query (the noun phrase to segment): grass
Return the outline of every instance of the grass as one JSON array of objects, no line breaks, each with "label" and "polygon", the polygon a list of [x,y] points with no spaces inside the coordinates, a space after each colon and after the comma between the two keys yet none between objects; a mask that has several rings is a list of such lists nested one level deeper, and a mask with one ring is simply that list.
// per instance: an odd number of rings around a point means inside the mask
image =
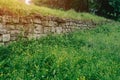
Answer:
[{"label": "grass", "polygon": [[7,46],[1,46],[0,49],[0,80],[120,80],[120,23],[118,22],[114,22],[112,23],[106,24],[90,30],[82,30],[67,34],[63,34],[55,36],[50,36],[52,35],[36,40],[21,40],[17,42],[11,44]]},{"label": "grass", "polygon": [[92,20],[97,22],[101,21],[105,21],[105,18],[100,17],[87,13],[78,13],[73,10],[65,11],[55,9],[51,9],[46,7],[39,7],[35,5],[27,5],[21,2],[18,2],[18,0],[0,0],[0,9],[3,11],[0,11],[5,13],[3,14],[7,14],[7,10],[9,15],[9,13],[11,13],[15,15],[16,14],[21,16],[21,15],[23,16],[35,14],[41,14],[47,16],[45,15],[49,16],[47,15],[54,16],[55,16],[63,18],[69,18],[81,20]]}]

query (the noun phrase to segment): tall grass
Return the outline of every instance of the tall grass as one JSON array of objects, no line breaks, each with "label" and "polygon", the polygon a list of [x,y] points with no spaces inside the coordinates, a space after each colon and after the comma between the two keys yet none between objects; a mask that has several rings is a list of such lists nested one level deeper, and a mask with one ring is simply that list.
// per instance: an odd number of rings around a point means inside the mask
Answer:
[{"label": "tall grass", "polygon": [[69,18],[83,20],[93,20],[99,22],[97,21],[101,21],[106,20],[104,18],[100,17],[87,13],[78,13],[73,10],[65,11],[55,9],[51,9],[46,7],[39,7],[35,5],[27,5],[21,2],[18,2],[18,0],[0,0],[0,9],[2,9],[4,11],[10,11],[11,13],[24,16],[29,15],[36,14],[49,15],[65,18]]},{"label": "tall grass", "polygon": [[89,30],[82,30],[67,34],[63,34],[55,36],[53,35],[41,38],[42,39],[34,40],[21,40],[17,42],[11,44],[7,46],[1,46],[0,49],[0,80],[120,80],[120,35],[120,23],[115,22],[117,23],[113,23],[100,26],[98,28]]}]

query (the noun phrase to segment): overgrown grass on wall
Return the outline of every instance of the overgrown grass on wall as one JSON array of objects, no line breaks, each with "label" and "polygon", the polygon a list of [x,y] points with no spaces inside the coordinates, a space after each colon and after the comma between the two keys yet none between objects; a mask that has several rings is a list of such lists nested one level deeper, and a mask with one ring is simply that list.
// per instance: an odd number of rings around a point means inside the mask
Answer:
[{"label": "overgrown grass on wall", "polygon": [[21,40],[15,43],[13,43],[7,46],[4,46],[0,47],[0,80],[22,80],[20,79],[27,80],[77,80],[119,80],[120,78],[120,27],[120,23],[113,23],[109,24],[103,25],[95,29],[89,30],[83,30],[75,32],[68,34],[63,34],[61,35],[44,37],[40,39],[36,40]]},{"label": "overgrown grass on wall", "polygon": [[55,9],[51,9],[46,7],[39,7],[35,5],[27,5],[23,3],[18,1],[19,0],[0,0],[0,12],[1,10],[0,14],[2,12],[5,14],[9,14],[16,15],[14,14],[18,15],[23,16],[35,14],[50,15],[59,17],[64,18],[69,18],[83,20],[91,20],[99,22],[97,21],[103,21],[106,19],[101,17],[100,17],[87,13],[78,13],[73,10],[65,11]]}]

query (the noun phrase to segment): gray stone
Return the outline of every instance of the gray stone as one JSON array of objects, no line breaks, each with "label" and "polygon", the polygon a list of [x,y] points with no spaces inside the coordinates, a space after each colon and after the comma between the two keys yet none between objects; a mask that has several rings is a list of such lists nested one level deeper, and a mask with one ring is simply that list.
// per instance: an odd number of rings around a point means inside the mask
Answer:
[{"label": "gray stone", "polygon": [[56,31],[55,27],[51,27],[51,32],[53,33],[57,32]]},{"label": "gray stone", "polygon": [[44,33],[47,34],[51,32],[51,27],[44,27]]},{"label": "gray stone", "polygon": [[58,34],[62,33],[62,27],[56,27],[56,33]]},{"label": "gray stone", "polygon": [[71,32],[71,29],[69,27],[68,32]]},{"label": "gray stone", "polygon": [[49,25],[49,21],[42,21],[42,25],[46,27],[50,26]]},{"label": "gray stone", "polygon": [[0,23],[0,29],[3,29],[4,27],[2,23]]},{"label": "gray stone", "polygon": [[10,16],[3,16],[2,18],[4,23],[12,23],[12,17]]},{"label": "gray stone", "polygon": [[12,37],[10,37],[11,42],[12,41],[14,41],[18,38],[14,36]]},{"label": "gray stone", "polygon": [[28,22],[26,18],[22,17],[21,16],[19,21],[21,21],[19,22],[23,24],[27,24]]},{"label": "gray stone", "polygon": [[7,30],[14,30],[16,27],[16,25],[11,25],[13,24],[9,25],[6,25]]},{"label": "gray stone", "polygon": [[62,32],[65,33],[66,33],[66,32],[65,28]]},{"label": "gray stone", "polygon": [[43,26],[41,25],[35,24],[34,27],[35,27],[34,32],[40,34],[38,33],[43,33]]},{"label": "gray stone", "polygon": [[16,25],[15,29],[18,30],[23,30],[24,28],[24,26],[20,24]]},{"label": "gray stone", "polygon": [[10,41],[10,34],[3,34],[3,42],[7,42]]},{"label": "gray stone", "polygon": [[13,17],[12,20],[13,23],[19,23],[19,17]]},{"label": "gray stone", "polygon": [[37,39],[47,35],[48,34],[29,34],[27,37],[30,39]]},{"label": "gray stone", "polygon": [[11,29],[10,34],[12,37],[15,36],[20,36],[21,31],[17,30],[12,30]]},{"label": "gray stone", "polygon": [[56,26],[57,24],[57,22],[51,21],[49,21],[49,26],[52,27]]},{"label": "gray stone", "polygon": [[8,31],[5,29],[0,29],[0,34],[6,34]]},{"label": "gray stone", "polygon": [[69,26],[71,24],[68,22],[64,25]]},{"label": "gray stone", "polygon": [[61,23],[61,24],[58,25],[60,26],[65,26],[66,24],[65,23]]},{"label": "gray stone", "polygon": [[88,27],[88,25],[84,24],[83,23],[82,27]]},{"label": "gray stone", "polygon": [[74,23],[73,22],[69,22],[69,25],[73,25]]},{"label": "gray stone", "polygon": [[80,21],[76,21],[79,23],[77,24],[82,24],[84,22]]},{"label": "gray stone", "polygon": [[53,27],[57,25],[57,22],[51,21],[43,21],[42,25],[48,27]]},{"label": "gray stone", "polygon": [[40,19],[38,18],[34,18],[33,21],[33,23],[40,24],[42,23]]},{"label": "gray stone", "polygon": [[23,30],[25,33],[29,33],[30,31],[30,29],[34,28],[32,26],[34,25],[28,24],[24,24]]}]

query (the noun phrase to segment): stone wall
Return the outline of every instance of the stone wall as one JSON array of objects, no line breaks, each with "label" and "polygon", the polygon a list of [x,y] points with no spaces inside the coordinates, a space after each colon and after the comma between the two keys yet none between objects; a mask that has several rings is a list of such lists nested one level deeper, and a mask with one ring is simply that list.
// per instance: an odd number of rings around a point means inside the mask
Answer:
[{"label": "stone wall", "polygon": [[19,36],[22,36],[24,38],[41,38],[39,37],[44,36],[51,33],[53,34],[57,34],[70,32],[75,30],[78,29],[88,29],[94,27],[95,27],[95,23],[91,20],[92,21],[84,21],[68,19],[64,19],[56,17],[44,16],[37,15],[33,16],[22,17],[14,16],[9,16],[3,15],[5,16],[0,16],[0,44],[3,44],[8,43],[8,42],[17,40]]}]

